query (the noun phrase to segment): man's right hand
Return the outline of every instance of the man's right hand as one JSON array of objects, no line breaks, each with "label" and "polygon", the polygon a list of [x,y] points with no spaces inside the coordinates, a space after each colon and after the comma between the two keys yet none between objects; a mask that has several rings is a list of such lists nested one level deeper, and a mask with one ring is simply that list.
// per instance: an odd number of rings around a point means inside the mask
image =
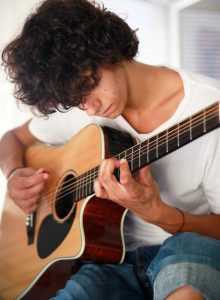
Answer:
[{"label": "man's right hand", "polygon": [[29,168],[18,168],[9,176],[7,184],[7,189],[9,197],[27,214],[29,214],[35,211],[37,207],[39,201],[47,179],[48,179],[48,173],[43,168],[36,171],[35,169]]}]

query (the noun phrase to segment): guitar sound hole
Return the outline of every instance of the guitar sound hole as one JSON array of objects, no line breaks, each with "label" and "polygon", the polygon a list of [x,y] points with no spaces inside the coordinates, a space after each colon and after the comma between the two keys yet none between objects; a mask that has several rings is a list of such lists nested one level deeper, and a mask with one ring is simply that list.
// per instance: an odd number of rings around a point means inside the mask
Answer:
[{"label": "guitar sound hole", "polygon": [[63,219],[69,215],[73,208],[75,204],[74,201],[73,186],[75,179],[74,175],[72,174],[68,174],[64,179],[59,188],[59,191],[56,198],[55,206],[56,214],[59,219]]}]

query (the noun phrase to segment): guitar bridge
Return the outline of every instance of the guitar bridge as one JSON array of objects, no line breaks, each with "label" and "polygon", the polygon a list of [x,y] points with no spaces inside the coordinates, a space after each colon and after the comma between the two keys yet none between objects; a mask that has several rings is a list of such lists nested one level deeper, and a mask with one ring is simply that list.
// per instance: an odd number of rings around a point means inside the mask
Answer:
[{"label": "guitar bridge", "polygon": [[26,223],[25,221],[26,227],[27,239],[28,245],[29,245],[33,244],[34,240],[35,231],[36,217],[36,212],[33,213],[26,216]]}]

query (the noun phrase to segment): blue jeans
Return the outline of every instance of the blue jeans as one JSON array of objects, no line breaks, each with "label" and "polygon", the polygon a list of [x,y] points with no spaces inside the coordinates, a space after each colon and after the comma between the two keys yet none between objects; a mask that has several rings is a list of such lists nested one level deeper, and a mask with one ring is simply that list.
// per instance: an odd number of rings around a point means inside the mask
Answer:
[{"label": "blue jeans", "polygon": [[199,291],[206,300],[220,300],[220,241],[193,233],[181,233],[167,239],[162,246],[143,247],[131,252],[127,252],[124,263],[120,265],[102,264],[104,265],[92,264],[83,264],[80,270],[69,279],[64,288],[56,293],[58,294],[52,300],[124,300],[133,300],[164,300],[168,295],[181,286],[188,285],[192,286],[195,290]]}]

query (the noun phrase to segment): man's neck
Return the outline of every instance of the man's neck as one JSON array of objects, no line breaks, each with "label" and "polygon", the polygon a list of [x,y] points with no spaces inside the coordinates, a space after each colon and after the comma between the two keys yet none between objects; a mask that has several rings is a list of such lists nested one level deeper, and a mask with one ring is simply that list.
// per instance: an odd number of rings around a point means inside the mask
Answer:
[{"label": "man's neck", "polygon": [[[169,94],[169,95],[175,92],[176,89],[179,89],[180,82],[174,82],[172,77],[176,72],[171,69],[165,67],[157,66],[153,66],[145,64],[135,61],[125,62],[125,67],[127,76],[128,88],[128,97],[127,108],[132,109],[139,109],[141,110],[146,108],[150,109],[156,106]],[[178,87],[174,84],[178,84]]]},{"label": "man's neck", "polygon": [[[173,115],[184,95],[183,83],[178,73],[171,69],[165,67],[148,65],[134,61],[130,62],[126,62],[125,66],[128,88],[128,98],[127,105],[122,115],[136,128],[140,127],[143,119],[149,121],[149,128],[153,129]],[[147,127],[140,130],[144,132]]]}]

